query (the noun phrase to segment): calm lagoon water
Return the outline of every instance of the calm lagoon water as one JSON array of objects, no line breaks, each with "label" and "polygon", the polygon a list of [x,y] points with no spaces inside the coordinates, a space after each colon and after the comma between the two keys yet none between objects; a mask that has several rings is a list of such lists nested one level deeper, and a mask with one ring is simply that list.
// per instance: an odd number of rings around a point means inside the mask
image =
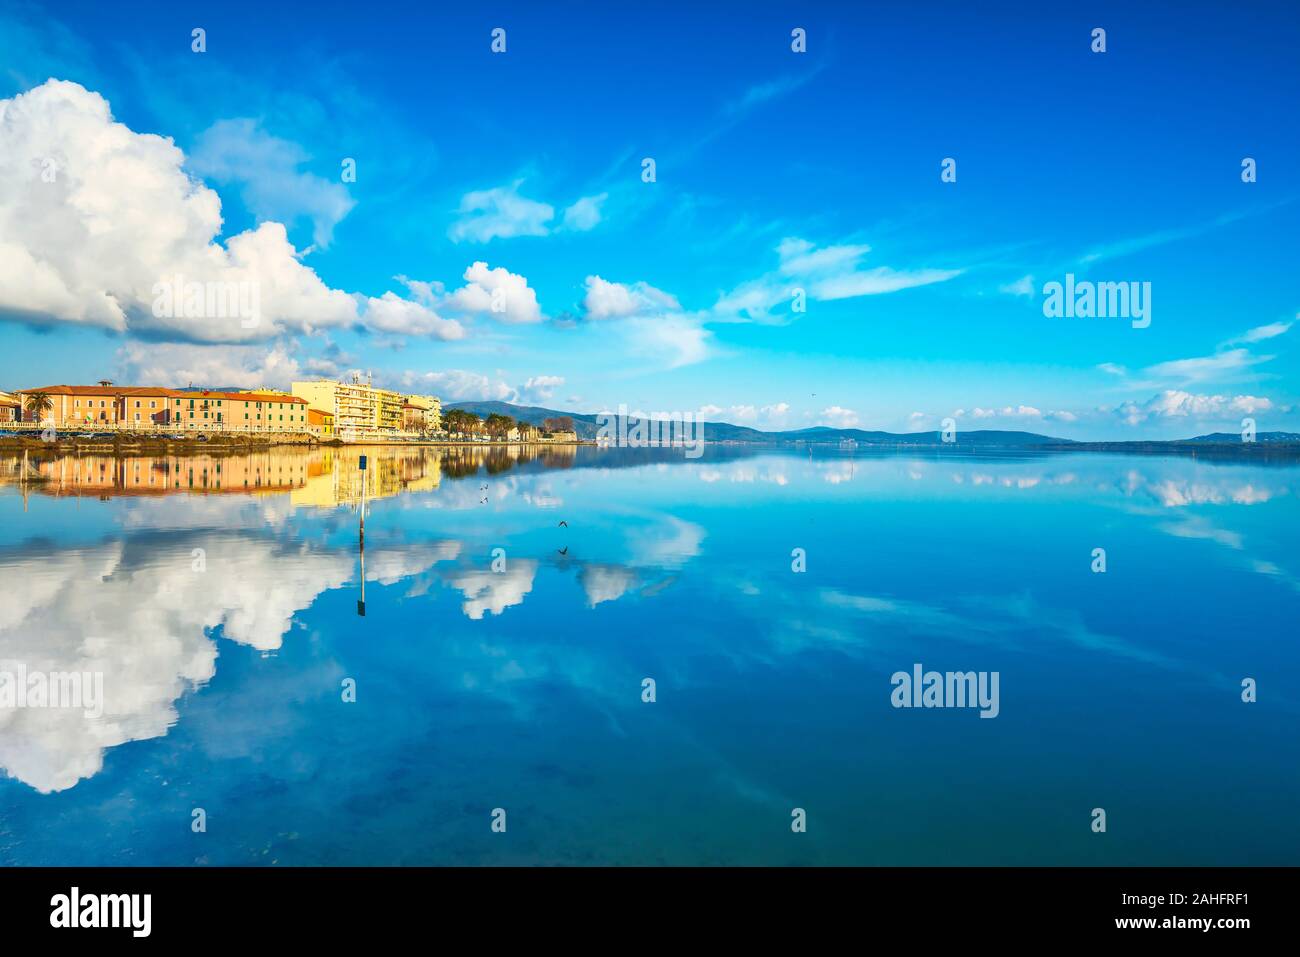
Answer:
[{"label": "calm lagoon water", "polygon": [[[358,556],[359,449],[216,457],[0,458],[0,669],[103,672],[105,710],[0,709],[0,863],[17,864],[1300,864],[1300,615],[1300,469],[1160,457],[722,451],[689,461],[678,451],[581,449],[532,453],[370,449],[363,579]],[[989,721],[970,708],[893,709],[890,676],[913,668],[1000,673],[1000,715]],[[507,833],[491,832],[491,809],[506,808]],[[791,833],[791,809],[806,809],[807,833]],[[1258,702],[1241,701],[1242,678],[1258,681]],[[1089,828],[1096,807],[1107,812],[1105,835]],[[643,678],[655,678],[657,701],[642,702]],[[792,572],[793,549],[806,550],[806,572]],[[1106,573],[1090,570],[1097,547],[1106,549]],[[207,832],[193,833],[193,809],[206,812]],[[342,700],[346,678],[356,681],[356,702]]]}]

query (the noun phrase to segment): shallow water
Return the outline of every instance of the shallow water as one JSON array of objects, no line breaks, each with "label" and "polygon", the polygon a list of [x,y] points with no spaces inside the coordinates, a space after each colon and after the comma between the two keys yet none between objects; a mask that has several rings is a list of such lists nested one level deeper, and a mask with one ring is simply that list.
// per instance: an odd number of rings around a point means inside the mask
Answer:
[{"label": "shallow water", "polygon": [[[1300,599],[1299,470],[1172,457],[750,452],[711,447],[695,461],[674,450],[498,450],[369,449],[363,578],[359,571],[360,450],[276,451],[251,456],[0,458],[0,669],[103,674],[103,714],[76,708],[0,708],[0,861],[12,864],[431,864],[534,863],[747,864],[1300,864],[1300,659],[1295,638]],[[999,673],[998,716],[988,721],[974,708],[893,708],[891,675],[923,669]],[[1256,679],[1258,702],[1242,702],[1242,679]],[[806,811],[807,833],[791,832],[792,809]],[[491,831],[493,808],[506,809],[506,833]],[[1106,833],[1092,832],[1093,808],[1106,809]],[[1093,573],[1093,549],[1105,548],[1106,572]],[[654,678],[656,701],[642,701],[643,678]],[[804,549],[807,571],[792,571],[794,549]]]}]

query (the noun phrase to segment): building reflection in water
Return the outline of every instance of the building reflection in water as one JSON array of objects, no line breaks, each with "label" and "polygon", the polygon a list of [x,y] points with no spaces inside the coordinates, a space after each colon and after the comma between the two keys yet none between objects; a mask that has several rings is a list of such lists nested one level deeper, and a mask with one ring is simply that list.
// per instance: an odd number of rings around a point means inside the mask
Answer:
[{"label": "building reflection in water", "polygon": [[53,451],[0,454],[0,484],[20,486],[25,495],[116,497],[176,494],[288,494],[294,507],[329,508],[343,506],[358,508],[362,493],[361,455],[367,455],[369,464],[366,494],[370,500],[437,489],[443,477],[460,478],[485,470],[494,475],[531,462],[544,468],[568,468],[574,463],[576,447],[513,446],[437,447],[352,446],[313,448],[286,446],[250,452],[116,455],[109,453],[79,454]]},{"label": "building reflection in water", "polygon": [[210,454],[117,456],[109,454],[24,455],[5,458],[0,476],[5,483],[27,485],[29,491],[56,496],[93,495],[104,498],[121,495],[160,495],[172,493],[239,493],[285,492],[306,484],[309,455],[301,451],[293,453],[276,449],[235,455]]}]

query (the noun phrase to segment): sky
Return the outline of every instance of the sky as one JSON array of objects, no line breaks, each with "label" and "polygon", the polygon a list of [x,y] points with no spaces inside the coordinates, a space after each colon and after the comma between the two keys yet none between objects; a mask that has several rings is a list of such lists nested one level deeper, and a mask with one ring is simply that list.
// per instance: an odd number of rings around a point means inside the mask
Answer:
[{"label": "sky", "polygon": [[[1286,3],[1248,5],[1088,3],[1053,11],[1040,4],[655,3],[314,4],[310,12],[268,3],[0,3],[0,390],[108,379],[125,384],[287,387],[293,379],[369,375],[377,385],[451,400],[496,399],[572,411],[702,412],[707,418],[773,430],[825,425],[899,431],[999,428],[1085,439],[1167,438],[1241,429],[1300,431],[1296,383],[1300,350],[1299,7]],[[1118,282],[1140,295],[1146,316],[1045,315],[1050,286]],[[159,292],[195,285],[249,292],[238,316],[165,304]]]}]

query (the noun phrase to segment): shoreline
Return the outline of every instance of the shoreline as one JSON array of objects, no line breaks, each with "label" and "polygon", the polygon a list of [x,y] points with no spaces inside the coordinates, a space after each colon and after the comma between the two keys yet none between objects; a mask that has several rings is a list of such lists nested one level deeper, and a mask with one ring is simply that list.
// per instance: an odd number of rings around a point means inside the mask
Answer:
[{"label": "shoreline", "polygon": [[420,447],[484,448],[522,446],[545,448],[554,447],[596,446],[594,441],[560,442],[535,442],[495,440],[481,442],[453,440],[381,440],[346,443],[337,439],[321,439],[313,436],[291,441],[283,438],[265,439],[248,436],[213,438],[205,440],[194,438],[169,439],[149,437],[80,438],[61,438],[47,442],[39,438],[14,435],[0,435],[0,451],[19,451],[162,452],[191,453],[207,451],[238,452],[281,448]]}]

